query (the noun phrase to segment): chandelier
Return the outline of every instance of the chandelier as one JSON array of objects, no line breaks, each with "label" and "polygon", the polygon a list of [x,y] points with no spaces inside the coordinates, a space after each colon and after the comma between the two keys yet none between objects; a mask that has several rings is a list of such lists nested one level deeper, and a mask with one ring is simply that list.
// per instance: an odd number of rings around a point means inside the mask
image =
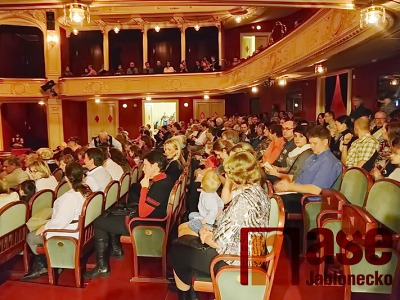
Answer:
[{"label": "chandelier", "polygon": [[85,4],[79,3],[75,0],[75,2],[74,3],[66,4],[64,7],[64,20],[74,24],[82,24],[85,19],[87,20],[87,23],[90,23],[90,11],[89,6]]},{"label": "chandelier", "polygon": [[361,28],[362,28],[373,25],[378,26],[378,25],[382,25],[385,23],[386,15],[385,8],[382,6],[379,6],[373,5],[361,10],[360,19],[360,24]]}]

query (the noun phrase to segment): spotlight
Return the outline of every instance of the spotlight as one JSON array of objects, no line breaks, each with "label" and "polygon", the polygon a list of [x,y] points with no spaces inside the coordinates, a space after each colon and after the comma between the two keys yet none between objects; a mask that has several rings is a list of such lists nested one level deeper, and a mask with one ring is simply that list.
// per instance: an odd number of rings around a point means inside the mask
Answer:
[{"label": "spotlight", "polygon": [[122,106],[123,108],[127,108],[128,106],[125,102]]},{"label": "spotlight", "polygon": [[251,90],[253,93],[257,93],[258,91],[258,87],[254,86],[251,88]]},{"label": "spotlight", "polygon": [[210,98],[211,97],[207,94],[205,94],[203,98],[206,100],[209,100]]},{"label": "spotlight", "polygon": [[195,30],[198,31],[200,30],[200,28],[199,24],[196,24],[194,27]]},{"label": "spotlight", "polygon": [[78,35],[79,32],[78,29],[74,28],[72,32],[73,32],[74,35]]},{"label": "spotlight", "polygon": [[315,67],[315,73],[318,74],[322,74],[326,72],[327,70],[328,69],[321,64],[316,64]]},{"label": "spotlight", "polygon": [[158,32],[159,32],[161,28],[159,27],[161,26],[156,25],[155,27],[155,31]]},{"label": "spotlight", "polygon": [[235,20],[238,24],[239,23],[242,21],[242,17],[239,16],[235,18]]},{"label": "spotlight", "polygon": [[101,100],[98,98],[96,98],[95,101],[95,103],[101,103]]},{"label": "spotlight", "polygon": [[56,84],[55,83],[53,80],[51,80],[45,83],[45,84],[41,86],[41,90],[44,92],[45,92],[52,89]]},{"label": "spotlight", "polygon": [[145,99],[146,101],[150,101],[153,99],[149,96],[146,96]]}]

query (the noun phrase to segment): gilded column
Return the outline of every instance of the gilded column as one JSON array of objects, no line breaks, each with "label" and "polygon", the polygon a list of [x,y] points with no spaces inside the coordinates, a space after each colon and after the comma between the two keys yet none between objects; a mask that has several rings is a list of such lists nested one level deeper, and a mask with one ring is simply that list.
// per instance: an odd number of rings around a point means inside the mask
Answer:
[{"label": "gilded column", "polygon": [[109,43],[108,34],[109,30],[106,28],[104,28],[103,31],[103,69],[105,70],[109,70]]},{"label": "gilded column", "polygon": [[64,140],[63,126],[62,105],[62,101],[56,97],[50,97],[47,102],[47,120],[49,147],[53,149],[60,145]]},{"label": "gilded column", "polygon": [[141,30],[143,34],[143,53],[143,67],[145,67],[145,62],[149,61],[148,60],[148,38],[147,33],[148,27],[145,25],[143,25],[141,29]]},{"label": "gilded column", "polygon": [[2,103],[0,103],[0,150],[3,151],[4,149],[3,135],[2,124],[3,123],[2,118],[1,109]]},{"label": "gilded column", "polygon": [[180,27],[181,33],[181,61],[186,60],[186,45],[185,32],[187,27],[186,25],[182,25],[181,29]]}]

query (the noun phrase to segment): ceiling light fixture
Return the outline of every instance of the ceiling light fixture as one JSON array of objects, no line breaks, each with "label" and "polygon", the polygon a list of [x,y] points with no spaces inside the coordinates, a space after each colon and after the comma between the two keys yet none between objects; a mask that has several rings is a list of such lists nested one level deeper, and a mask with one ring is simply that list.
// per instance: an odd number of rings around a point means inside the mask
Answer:
[{"label": "ceiling light fixture", "polygon": [[122,106],[124,109],[128,107],[128,106],[125,102]]},{"label": "ceiling light fixture", "polygon": [[145,99],[146,101],[150,101],[153,99],[149,96],[146,96]]},{"label": "ceiling light fixture", "polygon": [[382,6],[371,5],[371,6],[361,10],[360,15],[360,27],[362,28],[367,27],[373,25],[377,26],[385,24],[386,16],[385,8]]},{"label": "ceiling light fixture", "polygon": [[195,30],[198,31],[200,30],[200,28],[199,24],[196,24],[194,27]]},{"label": "ceiling light fixture", "polygon": [[322,74],[326,72],[327,70],[328,69],[321,64],[317,64],[316,63],[315,68],[314,70],[316,74]]},{"label": "ceiling light fixture", "polygon": [[118,34],[120,30],[120,29],[119,25],[116,25],[113,30],[114,30],[115,33]]},{"label": "ceiling light fixture", "polygon": [[45,102],[42,100],[41,100],[37,103],[40,105],[45,105]]},{"label": "ceiling light fixture", "polygon": [[394,78],[390,80],[390,85],[396,86],[394,85],[399,85],[400,81],[400,79],[398,78]]},{"label": "ceiling light fixture", "polygon": [[207,94],[206,94],[202,97],[206,100],[209,100],[210,98],[211,97]]},{"label": "ceiling light fixture", "polygon": [[261,26],[259,25],[257,25],[256,28],[257,30],[261,30]]},{"label": "ceiling light fixture", "polygon": [[280,78],[277,80],[277,84],[282,87],[287,85],[287,79],[282,77],[283,78]]},{"label": "ceiling light fixture", "polygon": [[159,32],[161,28],[159,27],[161,26],[156,25],[155,28],[154,28],[156,32]]},{"label": "ceiling light fixture", "polygon": [[251,90],[253,93],[257,93],[258,91],[258,87],[257,86],[253,86],[251,89]]},{"label": "ceiling light fixture", "polygon": [[78,35],[79,32],[78,29],[74,28],[72,32],[73,32],[74,35]]},{"label": "ceiling light fixture", "polygon": [[239,23],[242,21],[242,17],[238,16],[235,18],[235,20],[238,24]]},{"label": "ceiling light fixture", "polygon": [[186,101],[184,104],[184,107],[188,107],[189,105]]},{"label": "ceiling light fixture", "polygon": [[96,98],[95,101],[95,103],[101,103],[101,100],[98,98]]},{"label": "ceiling light fixture", "polygon": [[81,24],[81,26],[83,22],[86,18],[88,24],[89,22],[90,24],[90,10],[89,5],[79,3],[75,0],[75,2],[68,4],[67,3],[64,7],[64,19],[67,23],[68,20],[70,23]]}]

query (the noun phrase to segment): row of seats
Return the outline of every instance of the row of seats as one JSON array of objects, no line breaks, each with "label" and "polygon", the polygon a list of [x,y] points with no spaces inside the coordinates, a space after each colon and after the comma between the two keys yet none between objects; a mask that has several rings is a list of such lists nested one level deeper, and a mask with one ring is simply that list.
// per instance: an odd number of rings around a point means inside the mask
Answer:
[{"label": "row of seats", "polygon": [[[120,181],[113,181],[109,183],[104,192],[100,192],[92,193],[85,201],[78,222],[77,230],[73,231],[67,230],[48,230],[43,234],[44,238],[44,243],[43,247],[38,247],[38,253],[46,253],[49,269],[49,283],[56,284],[54,269],[62,268],[75,269],[75,279],[77,288],[82,286],[81,268],[82,268],[80,259],[92,248],[94,231],[93,228],[93,221],[105,211],[114,205],[119,201],[126,201],[131,183],[138,182],[139,167],[135,167],[131,173],[126,173],[121,177]],[[28,232],[27,221],[31,219],[39,218],[43,211],[52,209],[54,201],[70,189],[68,182],[60,182],[55,191],[49,190],[43,190],[38,192],[30,199],[28,203],[20,201],[8,204],[0,210],[0,265],[23,251],[24,263],[25,271],[28,272],[29,251],[26,242],[26,236]],[[46,236],[50,234],[60,235],[74,233],[79,232],[79,239],[65,236],[53,236],[47,239]]]}]

